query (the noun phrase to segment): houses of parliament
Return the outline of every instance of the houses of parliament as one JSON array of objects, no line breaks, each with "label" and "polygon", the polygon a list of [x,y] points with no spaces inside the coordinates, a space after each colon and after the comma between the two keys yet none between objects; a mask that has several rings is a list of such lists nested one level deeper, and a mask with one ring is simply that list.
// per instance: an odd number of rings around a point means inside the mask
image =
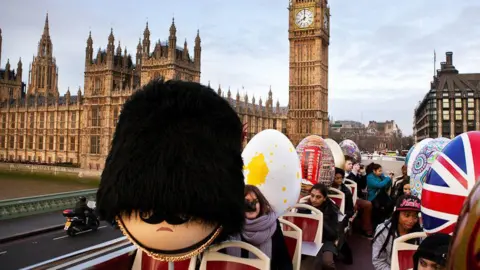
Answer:
[{"label": "houses of parliament", "polygon": [[[113,29],[109,34],[106,48],[94,52],[91,34],[87,37],[85,53],[84,89],[68,89],[64,95],[59,95],[58,80],[59,75],[54,54],[47,14],[36,54],[29,68],[27,85],[22,81],[23,63],[19,60],[15,71],[8,58],[4,69],[0,69],[0,160],[10,162],[24,162],[50,164],[71,164],[86,169],[102,170],[107,156],[115,127],[123,104],[133,92],[155,78],[173,79],[200,82],[201,66],[201,39],[198,31],[195,38],[192,55],[186,41],[182,47],[177,41],[175,21],[170,24],[168,41],[151,44],[148,22],[137,46],[134,61],[126,48],[122,50],[119,42],[116,47]],[[317,134],[324,137],[328,134],[327,89],[328,65],[328,9],[326,0],[295,0],[290,5],[289,31],[290,53],[289,107],[280,107],[278,100],[275,104],[271,88],[265,101],[250,98],[218,87],[217,93],[228,100],[248,129],[245,143],[257,133],[265,129],[275,129],[287,134],[294,144],[310,134]],[[311,21],[311,25],[299,24],[296,14],[306,10],[323,19]],[[4,60],[2,54],[2,42],[12,42],[3,40],[0,28],[0,66]]]}]

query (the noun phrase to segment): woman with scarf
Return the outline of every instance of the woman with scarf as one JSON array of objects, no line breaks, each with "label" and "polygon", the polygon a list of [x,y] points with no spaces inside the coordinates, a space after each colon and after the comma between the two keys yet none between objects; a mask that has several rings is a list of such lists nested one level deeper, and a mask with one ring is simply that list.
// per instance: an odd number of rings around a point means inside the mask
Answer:
[{"label": "woman with scarf", "polygon": [[[258,248],[270,258],[271,270],[293,270],[292,260],[291,260],[279,222],[275,213],[266,198],[256,186],[246,185],[244,194],[245,194],[246,213],[245,214],[246,219],[243,232],[238,238],[232,240],[240,240],[248,243]],[[256,258],[256,256],[245,250],[241,250],[241,255],[239,250],[229,249],[228,254],[233,255],[240,256],[244,258]]]}]

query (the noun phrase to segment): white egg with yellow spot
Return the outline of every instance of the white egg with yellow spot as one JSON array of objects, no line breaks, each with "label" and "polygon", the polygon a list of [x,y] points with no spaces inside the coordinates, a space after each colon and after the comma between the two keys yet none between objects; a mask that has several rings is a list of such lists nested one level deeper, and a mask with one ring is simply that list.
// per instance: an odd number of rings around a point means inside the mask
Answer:
[{"label": "white egg with yellow spot", "polygon": [[295,148],[287,137],[279,131],[269,129],[261,132],[254,136],[246,146],[242,154],[244,165],[245,184],[257,186],[272,206],[279,217],[290,207],[297,203],[300,192],[301,186],[301,171],[300,162],[297,154]]}]

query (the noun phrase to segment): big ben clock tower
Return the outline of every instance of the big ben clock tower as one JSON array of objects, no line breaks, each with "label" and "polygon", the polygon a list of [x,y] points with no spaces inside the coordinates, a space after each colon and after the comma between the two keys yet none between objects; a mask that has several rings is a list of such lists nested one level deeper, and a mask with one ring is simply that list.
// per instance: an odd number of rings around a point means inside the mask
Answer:
[{"label": "big ben clock tower", "polygon": [[289,38],[290,46],[289,69],[289,106],[287,126],[287,132],[290,138],[295,145],[299,143],[304,137],[314,134],[326,138],[328,134],[328,57],[330,20],[330,12],[327,0],[290,0],[289,9]]}]

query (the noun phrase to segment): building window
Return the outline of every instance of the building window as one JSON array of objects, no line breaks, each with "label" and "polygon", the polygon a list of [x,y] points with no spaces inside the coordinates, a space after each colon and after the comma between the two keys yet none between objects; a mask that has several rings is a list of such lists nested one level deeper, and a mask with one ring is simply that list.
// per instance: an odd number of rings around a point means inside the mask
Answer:
[{"label": "building window", "polygon": [[455,113],[455,120],[462,120],[462,111],[458,110],[456,110]]},{"label": "building window", "polygon": [[474,99],[472,98],[468,98],[467,101],[467,108],[474,108]]},{"label": "building window", "polygon": [[65,138],[64,136],[60,136],[59,139],[59,151],[65,151]]},{"label": "building window", "polygon": [[1,117],[1,125],[2,129],[6,129],[6,122],[7,122],[6,118],[6,114],[2,114]]},{"label": "building window", "polygon": [[449,105],[449,99],[444,99],[442,100],[443,104],[443,108],[449,108],[450,106],[449,107],[450,103]]},{"label": "building window", "polygon": [[21,113],[19,114],[20,120],[20,128],[23,128],[21,129],[25,128],[25,113]]},{"label": "building window", "polygon": [[0,135],[0,149],[4,149],[5,147],[6,139],[5,135]]},{"label": "building window", "polygon": [[50,129],[54,129],[55,125],[55,114],[54,112],[50,112],[49,115],[49,121]]},{"label": "building window", "polygon": [[468,110],[467,115],[467,120],[472,121],[476,120],[475,119],[475,114],[474,116],[475,111],[473,110]]},{"label": "building window", "polygon": [[33,136],[29,135],[31,136],[28,136],[28,149],[33,149],[34,147],[34,140]]},{"label": "building window", "polygon": [[60,129],[64,129],[65,127],[65,112],[61,112],[60,115]]},{"label": "building window", "polygon": [[14,149],[15,147],[15,140],[14,136],[9,136],[9,146],[7,146],[11,149]]},{"label": "building window", "polygon": [[23,149],[24,147],[24,136],[19,136],[18,139],[19,139],[18,142],[18,147],[19,149]]},{"label": "building window", "polygon": [[90,153],[93,154],[100,154],[100,136],[96,135],[94,135],[90,137]]},{"label": "building window", "polygon": [[98,106],[93,106],[92,109],[92,113],[91,126],[94,127],[99,127],[101,124],[100,111],[100,107]]},{"label": "building window", "polygon": [[462,108],[462,99],[458,98],[455,98],[455,108]]},{"label": "building window", "polygon": [[76,128],[76,113],[74,110],[71,114],[71,128]]},{"label": "building window", "polygon": [[118,121],[118,115],[119,111],[117,107],[115,107],[113,111],[113,126],[115,127],[117,125]]},{"label": "building window", "polygon": [[42,111],[40,114],[40,129],[42,129],[46,126],[43,125],[45,125],[44,121],[45,123],[45,115]]},{"label": "building window", "polygon": [[13,88],[9,88],[8,93],[9,98],[12,99],[14,98],[14,92]]},{"label": "building window", "polygon": [[37,149],[39,150],[43,150],[44,141],[44,137],[42,136],[38,136],[38,142],[37,146],[38,145]]},{"label": "building window", "polygon": [[54,148],[54,137],[52,136],[47,137],[49,138],[48,148],[49,150],[53,150]]},{"label": "building window", "polygon": [[449,110],[443,110],[442,120],[443,119],[445,121],[449,121],[450,119],[450,114]]},{"label": "building window", "polygon": [[15,127],[16,117],[14,116],[16,116],[13,112],[10,117],[10,128],[14,129]]},{"label": "building window", "polygon": [[98,77],[97,79],[95,79],[94,87],[94,91],[93,91],[92,95],[100,95],[101,87],[101,81]]},{"label": "building window", "polygon": [[34,113],[29,113],[29,128],[33,129],[34,127],[35,120],[35,116]]},{"label": "building window", "polygon": [[76,147],[75,148],[76,144],[76,138],[73,136],[71,136],[70,139],[70,151],[75,151]]}]

